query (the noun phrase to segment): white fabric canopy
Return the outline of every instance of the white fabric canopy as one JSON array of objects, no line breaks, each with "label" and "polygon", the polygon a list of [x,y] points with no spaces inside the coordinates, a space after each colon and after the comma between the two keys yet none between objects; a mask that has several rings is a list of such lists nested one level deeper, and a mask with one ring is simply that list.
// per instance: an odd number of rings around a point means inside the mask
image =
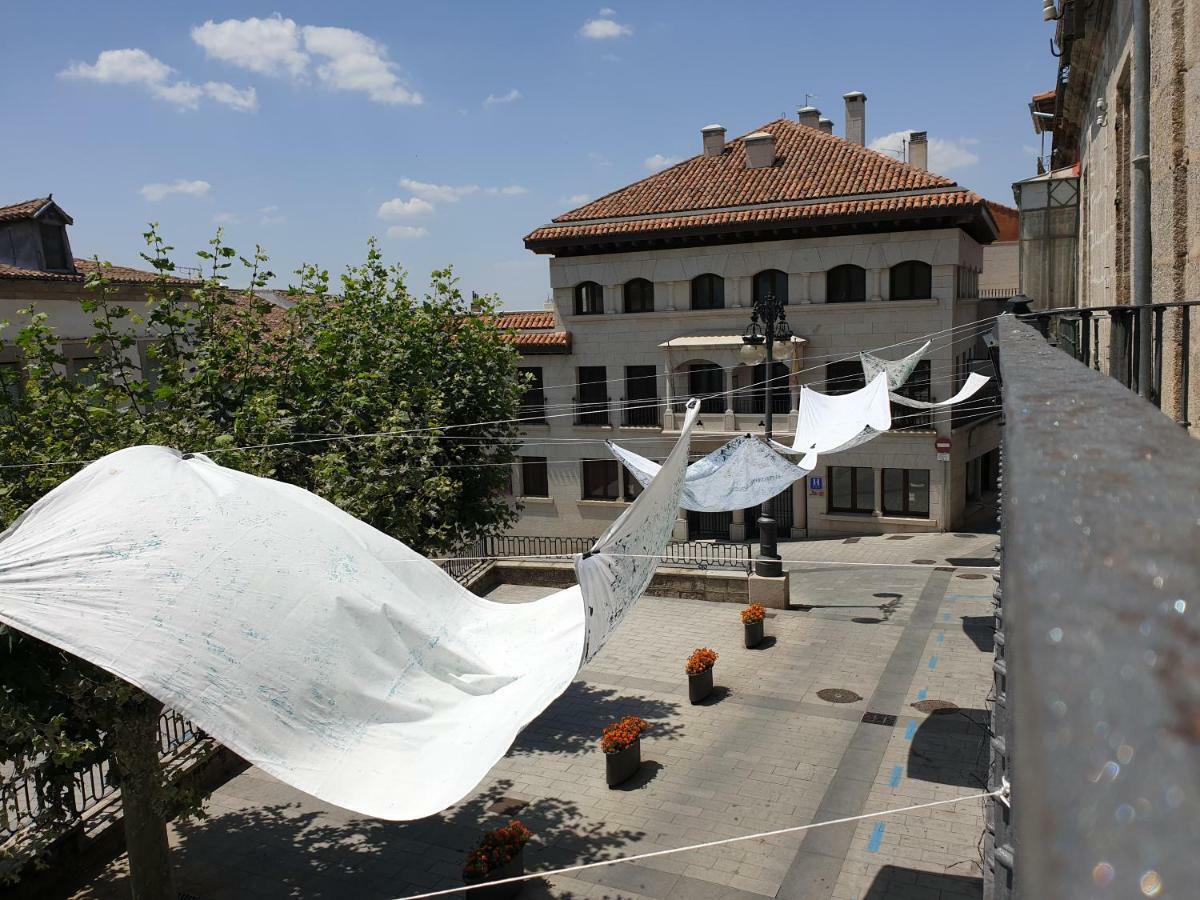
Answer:
[{"label": "white fabric canopy", "polygon": [[[680,502],[682,509],[707,512],[720,512],[753,507],[781,493],[793,483],[811,472],[813,467],[799,466],[785,459],[757,438],[745,435],[730,441],[715,451],[688,466]],[[660,465],[609,441],[610,450],[644,487],[659,473]]]},{"label": "white fabric canopy", "polygon": [[925,401],[908,398],[896,393],[890,395],[893,402],[907,407],[921,409],[932,409],[950,406],[968,399],[975,394],[991,379],[987,376],[977,373],[971,373],[964,384],[954,396],[943,401]]},{"label": "white fabric canopy", "polygon": [[864,351],[860,353],[860,360],[863,367],[865,379],[868,383],[872,381],[881,373],[887,374],[888,389],[892,391],[898,390],[908,379],[931,346],[931,341],[927,341],[923,346],[913,353],[899,360],[886,360]]},{"label": "white fabric canopy", "polygon": [[800,465],[815,469],[815,454],[836,452],[858,445],[891,428],[891,410],[889,400],[887,375],[880,371],[865,387],[849,393],[837,395],[824,394],[810,389],[806,386],[802,388],[798,412],[797,430],[790,451],[806,454]]},{"label": "white fabric canopy", "polygon": [[[413,550],[300,488],[226,469],[200,455],[187,458],[168,448],[145,446],[122,450],[96,461],[38,501],[0,537],[0,621],[105,668],[179,711],[226,746],[272,775],[329,803],[382,819],[413,819],[436,813],[467,795],[509,747],[518,732],[568,686],[583,660],[593,657],[645,588],[668,539],[681,492],[695,403],[678,442],[658,478],[576,567],[582,584],[529,604],[498,604],[478,598]],[[646,558],[612,557],[624,552],[644,553]]]}]

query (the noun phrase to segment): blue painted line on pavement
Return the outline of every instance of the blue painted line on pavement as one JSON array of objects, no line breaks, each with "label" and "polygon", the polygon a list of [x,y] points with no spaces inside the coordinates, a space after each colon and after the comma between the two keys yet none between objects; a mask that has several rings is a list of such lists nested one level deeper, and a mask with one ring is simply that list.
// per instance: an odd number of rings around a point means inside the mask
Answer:
[{"label": "blue painted line on pavement", "polygon": [[885,824],[880,822],[875,825],[868,842],[867,848],[868,852],[874,853],[879,850],[882,838],[885,828]]},{"label": "blue painted line on pavement", "polygon": [[909,720],[905,734],[905,739],[911,741],[917,728],[917,724],[916,720]]},{"label": "blue painted line on pavement", "polygon": [[991,594],[948,594],[944,596],[946,600],[977,600],[992,599]]},{"label": "blue painted line on pavement", "polygon": [[890,787],[894,788],[898,786],[902,777],[903,768],[901,765],[897,765],[893,768],[889,784]]},{"label": "blue painted line on pavement", "polygon": [[944,632],[938,634],[937,638],[937,642],[939,643],[943,643],[945,639],[945,635]]},{"label": "blue painted line on pavement", "polygon": [[944,613],[943,621],[949,622],[951,619],[951,615],[950,613],[946,613],[945,615]]},{"label": "blue painted line on pavement", "polygon": [[927,695],[927,689],[923,688],[917,693],[917,700],[920,701],[926,699]]},{"label": "blue painted line on pavement", "polygon": [[931,669],[935,669],[937,665],[938,658],[935,654],[929,658],[928,667]]}]

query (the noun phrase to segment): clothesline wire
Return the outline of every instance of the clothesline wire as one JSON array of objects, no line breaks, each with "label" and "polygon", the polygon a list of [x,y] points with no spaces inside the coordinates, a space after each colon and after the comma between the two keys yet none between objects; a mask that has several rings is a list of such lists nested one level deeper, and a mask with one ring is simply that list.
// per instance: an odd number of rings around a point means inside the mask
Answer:
[{"label": "clothesline wire", "polygon": [[[547,415],[537,418],[517,418],[435,426],[417,429],[351,434],[317,436],[294,440],[190,451],[212,455],[223,453],[271,449],[332,441],[345,441],[389,437],[401,437],[448,430],[506,424],[518,424],[526,422],[543,422],[547,419],[576,415],[573,411]],[[923,335],[867,351],[872,353],[919,341],[928,340],[940,335],[951,334],[959,330],[989,326],[998,317],[991,317]],[[82,465],[96,461],[92,459],[63,459],[33,463],[0,464],[0,470],[13,469],[39,468],[62,465]],[[722,396],[759,387],[765,382],[710,396]],[[788,373],[788,377],[815,370],[821,366],[814,366]],[[673,401],[649,403],[645,408],[653,408],[672,405]],[[851,361],[858,358],[856,353],[845,357],[840,361]],[[436,436],[439,440],[446,438],[445,434]]]},{"label": "clothesline wire", "polygon": [[396,900],[422,900],[495,887],[501,885],[567,874],[594,868],[632,862],[674,854],[807,831],[829,826],[846,824],[948,805],[1005,796],[1009,790],[1005,787],[996,790],[840,818],[703,842],[690,845],[580,864],[468,885],[404,896]]}]

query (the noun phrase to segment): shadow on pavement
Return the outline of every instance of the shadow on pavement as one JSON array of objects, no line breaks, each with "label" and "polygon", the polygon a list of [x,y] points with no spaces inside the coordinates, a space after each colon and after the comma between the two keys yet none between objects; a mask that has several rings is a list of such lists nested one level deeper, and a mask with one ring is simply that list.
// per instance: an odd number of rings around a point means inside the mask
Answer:
[{"label": "shadow on pavement", "polygon": [[982,879],[977,876],[972,876],[930,872],[885,864],[877,873],[866,893],[862,895],[861,900],[897,900],[901,898],[961,898],[980,897],[982,893]]},{"label": "shadow on pavement", "polygon": [[961,616],[963,632],[972,640],[980,652],[993,653],[995,645],[995,616]]},{"label": "shadow on pavement", "polygon": [[907,763],[907,774],[910,778],[949,785],[979,788],[986,785],[986,776],[990,715],[986,709],[956,708],[929,715],[921,722],[912,738]]},{"label": "shadow on pavement", "polygon": [[610,789],[620,791],[631,791],[639,789],[654,780],[663,768],[661,763],[651,760],[644,760],[636,773],[628,779]]},{"label": "shadow on pavement", "polygon": [[584,682],[575,682],[522,732],[509,751],[510,756],[533,755],[541,753],[581,753],[597,747],[603,727],[626,716],[639,716],[651,724],[647,734],[659,740],[671,740],[682,731],[683,726],[676,721],[661,721],[675,718],[680,708],[677,703],[626,695],[615,689],[594,687]]}]

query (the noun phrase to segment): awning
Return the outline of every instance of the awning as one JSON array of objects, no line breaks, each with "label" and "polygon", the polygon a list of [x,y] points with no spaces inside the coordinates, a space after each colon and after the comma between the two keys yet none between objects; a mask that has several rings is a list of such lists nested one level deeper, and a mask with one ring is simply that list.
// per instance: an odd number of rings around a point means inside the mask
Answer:
[{"label": "awning", "polygon": [[[733,335],[716,335],[686,336],[674,338],[658,345],[662,349],[677,349],[681,348],[698,349],[737,349],[744,345],[743,337],[740,333]],[[794,335],[789,341],[794,344],[802,344],[807,343],[806,339]]]}]

